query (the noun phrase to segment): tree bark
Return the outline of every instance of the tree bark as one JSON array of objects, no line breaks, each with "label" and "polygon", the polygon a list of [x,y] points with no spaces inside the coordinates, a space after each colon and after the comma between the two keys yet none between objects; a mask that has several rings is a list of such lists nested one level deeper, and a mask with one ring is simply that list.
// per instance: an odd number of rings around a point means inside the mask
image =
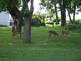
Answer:
[{"label": "tree bark", "polygon": [[28,9],[29,12],[28,15],[27,14],[24,18],[24,42],[26,43],[30,43],[31,41],[31,23],[33,11],[33,0],[30,0],[30,9],[29,11],[28,4],[29,1],[25,0],[23,0],[24,5],[24,9]]},{"label": "tree bark", "polygon": [[65,26],[66,24],[66,13],[65,6],[66,8],[65,0],[63,0],[63,3],[61,0],[59,1],[61,13],[61,26]]},{"label": "tree bark", "polygon": [[76,0],[74,3],[74,7],[73,18],[73,22],[75,22],[75,18],[76,6]]},{"label": "tree bark", "polygon": [[56,18],[56,24],[60,24],[59,23],[58,19],[59,21],[58,16],[56,4],[55,2],[55,6]]},{"label": "tree bark", "polygon": [[9,7],[6,8],[10,11],[9,12],[13,18],[18,19],[17,23],[17,27],[16,31],[17,29],[16,33],[17,32],[21,35],[22,26],[21,21],[21,16],[20,12],[16,6],[14,4],[14,7],[9,8],[11,7],[7,8]]},{"label": "tree bark", "polygon": [[25,17],[24,20],[24,42],[26,43],[30,43],[31,41],[31,28],[30,19],[30,15],[29,17]]},{"label": "tree bark", "polygon": [[72,24],[73,22],[71,18],[69,8],[67,8],[69,19]]}]

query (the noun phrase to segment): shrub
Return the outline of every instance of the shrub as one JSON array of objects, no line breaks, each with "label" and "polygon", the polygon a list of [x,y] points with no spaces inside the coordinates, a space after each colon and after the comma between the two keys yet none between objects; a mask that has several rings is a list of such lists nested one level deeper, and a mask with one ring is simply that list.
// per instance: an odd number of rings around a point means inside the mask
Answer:
[{"label": "shrub", "polygon": [[39,20],[35,19],[34,18],[31,22],[31,25],[34,26],[40,26],[41,24],[41,22]]},{"label": "shrub", "polygon": [[7,27],[7,25],[0,25],[0,27]]},{"label": "shrub", "polygon": [[81,24],[73,23],[75,24],[69,24],[65,27],[68,28],[70,30],[81,29]]}]

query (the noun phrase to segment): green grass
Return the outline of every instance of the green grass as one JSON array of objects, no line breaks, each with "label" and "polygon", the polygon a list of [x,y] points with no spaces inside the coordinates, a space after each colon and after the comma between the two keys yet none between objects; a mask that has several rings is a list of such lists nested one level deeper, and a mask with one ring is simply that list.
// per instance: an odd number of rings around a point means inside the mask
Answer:
[{"label": "green grass", "polygon": [[0,61],[81,61],[81,33],[77,31],[70,31],[70,34],[66,37],[61,36],[57,37],[53,37],[49,38],[48,35],[48,30],[53,29],[54,31],[54,29],[58,32],[60,32],[60,27],[53,28],[41,27],[33,27],[32,30],[32,43],[27,45],[25,45],[21,39],[20,39],[18,34],[17,36],[15,39],[11,36],[11,32],[9,28],[0,28]]}]

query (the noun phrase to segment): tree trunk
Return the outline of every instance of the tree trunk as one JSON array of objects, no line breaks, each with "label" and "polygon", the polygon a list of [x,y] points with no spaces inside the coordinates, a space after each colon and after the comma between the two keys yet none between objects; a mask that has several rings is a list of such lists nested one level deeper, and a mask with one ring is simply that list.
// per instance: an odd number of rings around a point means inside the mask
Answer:
[{"label": "tree trunk", "polygon": [[20,35],[20,39],[22,35],[22,31],[23,21],[23,17],[20,15],[18,19],[19,19],[18,28],[18,32]]},{"label": "tree trunk", "polygon": [[74,2],[74,7],[73,18],[73,22],[75,22],[75,18],[76,6],[76,2]]},{"label": "tree trunk", "polygon": [[56,18],[56,24],[60,24],[59,23],[58,19],[59,21],[58,16],[56,4],[55,2],[55,6]]},{"label": "tree trunk", "polygon": [[63,3],[61,0],[59,1],[61,13],[61,26],[65,26],[66,24],[66,13],[65,6],[66,8],[65,4],[66,6],[65,1],[66,0],[63,0]]},{"label": "tree trunk", "polygon": [[[30,43],[31,41],[31,23],[33,10],[33,0],[23,0],[23,6],[24,4],[23,8],[28,10],[30,12],[28,13],[27,14],[24,18],[24,42],[26,43]],[[30,11],[28,7],[28,2],[30,1]],[[27,11],[26,10],[26,12],[27,12]]]},{"label": "tree trunk", "polygon": [[9,12],[13,18],[18,19],[17,24],[17,28],[16,31],[17,29],[16,33],[17,31],[20,35],[21,37],[21,32],[22,28],[21,19],[22,18],[20,12],[16,6],[12,7],[11,8],[11,9],[7,7],[7,8],[9,11]]},{"label": "tree trunk", "polygon": [[24,17],[24,42],[26,43],[30,43],[31,41],[31,27],[30,20],[30,16],[28,17]]},{"label": "tree trunk", "polygon": [[73,22],[71,18],[69,8],[67,8],[69,19],[72,24]]}]

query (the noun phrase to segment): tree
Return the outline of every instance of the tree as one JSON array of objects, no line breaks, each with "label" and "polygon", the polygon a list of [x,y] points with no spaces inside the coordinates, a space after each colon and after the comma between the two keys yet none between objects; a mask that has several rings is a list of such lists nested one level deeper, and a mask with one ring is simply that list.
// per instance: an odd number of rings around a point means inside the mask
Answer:
[{"label": "tree", "polygon": [[65,7],[66,9],[66,3],[65,5],[66,1],[67,0],[59,0],[60,9],[61,13],[61,26],[65,26],[66,24],[66,12]]},{"label": "tree", "polygon": [[[17,1],[13,0],[8,0],[3,1],[5,0],[0,0],[0,7],[1,11],[8,11],[10,13],[14,20],[17,18],[19,21],[18,20],[19,23],[17,27],[18,32],[21,33],[21,28],[20,24],[21,20],[20,21],[21,15],[19,9],[19,8],[21,4],[21,0],[15,0]],[[12,1],[12,3],[10,2]]]},{"label": "tree", "polygon": [[56,12],[56,18],[58,23],[59,19],[58,18],[58,14],[57,11],[58,13],[57,9],[56,4],[59,4],[61,13],[61,26],[67,25],[66,24],[66,12],[65,7],[66,9],[66,3],[65,5],[66,1],[67,0],[41,0],[41,5],[42,5],[48,9],[46,10],[48,10],[52,9],[51,13],[53,10],[55,14]]},{"label": "tree", "polygon": [[[19,28],[21,25],[21,21],[23,18],[24,16],[24,41],[25,43],[29,43],[31,39],[31,23],[30,25],[33,11],[33,0],[27,0],[22,0],[23,3],[22,8],[23,6],[23,10],[19,11],[19,7],[21,6],[21,0],[6,0],[4,1],[5,0],[0,0],[0,11],[6,10],[10,12],[8,13],[10,13],[12,17],[18,18],[20,20],[19,23],[20,21]],[[31,2],[31,6],[30,7],[31,9],[29,11],[28,4],[29,1]],[[12,1],[12,3],[10,2]],[[21,16],[21,14],[22,14],[22,15]],[[21,28],[20,27],[20,29],[21,29]]]},{"label": "tree", "polygon": [[[27,0],[23,0],[23,9],[24,21],[24,42],[26,43],[30,43],[31,41],[31,24],[32,16],[34,8],[33,7],[33,0]],[[31,5],[30,6],[30,11],[28,7],[28,2],[30,1]]]},{"label": "tree", "polygon": [[[78,1],[77,0],[66,0],[67,3],[66,3],[66,9],[67,9],[70,20],[71,23],[75,23],[75,19],[76,18],[75,15],[76,15],[76,10],[78,13],[79,11],[77,11],[77,9],[80,9],[80,6],[81,6],[81,0],[78,0]],[[71,15],[70,14],[73,14],[73,17],[71,18]],[[72,19],[73,18],[73,19]]]}]

